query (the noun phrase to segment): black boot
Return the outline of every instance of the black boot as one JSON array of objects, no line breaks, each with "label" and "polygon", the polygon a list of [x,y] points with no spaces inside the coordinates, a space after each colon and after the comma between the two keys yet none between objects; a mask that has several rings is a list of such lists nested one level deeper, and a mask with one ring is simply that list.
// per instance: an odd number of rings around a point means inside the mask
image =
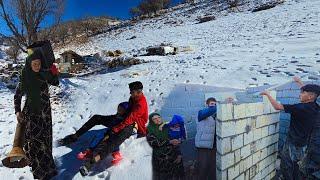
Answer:
[{"label": "black boot", "polygon": [[84,165],[81,166],[79,170],[80,174],[83,176],[87,176],[89,173],[95,162],[94,158],[92,158],[92,159],[85,162]]},{"label": "black boot", "polygon": [[72,134],[70,135],[69,135],[62,139],[58,140],[58,143],[63,146],[71,144],[76,141],[78,140],[78,138],[76,134]]}]

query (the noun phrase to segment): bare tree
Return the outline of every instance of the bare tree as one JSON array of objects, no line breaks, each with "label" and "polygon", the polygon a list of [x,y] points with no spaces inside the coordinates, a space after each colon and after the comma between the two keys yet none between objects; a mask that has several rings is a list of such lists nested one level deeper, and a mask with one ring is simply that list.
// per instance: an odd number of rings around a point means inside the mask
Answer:
[{"label": "bare tree", "polygon": [[162,9],[166,9],[170,7],[171,1],[172,0],[162,0]]},{"label": "bare tree", "polygon": [[81,30],[83,27],[83,32],[85,32],[86,36],[89,37],[90,35],[91,32],[92,34],[92,29],[93,25],[91,20],[88,15],[87,17],[83,18],[79,23]]},{"label": "bare tree", "polygon": [[133,13],[139,13],[139,15],[143,14],[147,14],[149,15],[153,13],[157,13],[157,11],[162,9],[169,8],[170,4],[171,4],[171,0],[142,0],[140,4],[138,5],[137,9],[132,8],[130,11],[130,12],[133,16]]},{"label": "bare tree", "polygon": [[135,17],[141,15],[141,12],[139,8],[138,7],[134,7],[130,9],[130,12],[129,12],[132,17]]},{"label": "bare tree", "polygon": [[15,63],[17,63],[18,57],[20,53],[21,52],[19,48],[16,44],[12,44],[5,52],[8,57]]},{"label": "bare tree", "polygon": [[103,32],[104,28],[108,26],[108,22],[112,19],[106,16],[102,16],[98,17],[87,16],[78,22],[76,22],[81,30],[81,32],[84,32],[87,37],[89,37],[93,35],[98,33]]},{"label": "bare tree", "polygon": [[57,40],[57,41],[62,43],[64,45],[66,40],[69,35],[68,33],[69,31],[68,32],[68,27],[66,26],[59,26],[61,27],[57,27],[54,33],[55,37],[53,39]]},{"label": "bare tree", "polygon": [[[64,9],[64,0],[0,0],[0,9],[1,7],[0,15],[5,21],[7,26],[13,35],[10,39],[12,43],[17,45],[23,52],[26,52],[26,47],[36,41],[39,40],[38,33],[45,19],[49,18],[53,18],[53,24],[59,23]],[[51,32],[51,30],[46,31],[49,35]],[[49,26],[46,23],[45,26]]]}]

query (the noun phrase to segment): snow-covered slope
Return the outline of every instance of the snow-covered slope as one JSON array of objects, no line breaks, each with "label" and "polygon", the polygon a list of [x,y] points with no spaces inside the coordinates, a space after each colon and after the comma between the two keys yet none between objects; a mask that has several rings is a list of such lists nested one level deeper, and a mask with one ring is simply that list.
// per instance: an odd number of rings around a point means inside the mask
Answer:
[{"label": "snow-covered slope", "polygon": [[4,49],[5,49],[3,45],[1,43],[0,45],[0,60],[3,60],[5,56]]},{"label": "snow-covered slope", "polygon": [[[148,56],[143,57],[148,63],[104,74],[78,78],[62,79],[60,88],[56,89],[52,88],[53,100],[57,95],[60,99],[53,106],[53,125],[54,141],[68,134],[73,133],[93,114],[110,114],[114,113],[119,102],[129,100],[128,83],[134,81],[139,80],[144,83],[144,90],[149,104],[150,112],[162,108],[165,99],[177,84],[185,83],[237,88],[244,88],[253,84],[261,85],[265,83],[272,84],[284,83],[291,79],[291,75],[295,75],[314,78],[319,76],[320,62],[320,9],[320,0],[302,0],[298,1],[288,0],[287,2],[272,9],[255,13],[248,11],[233,13],[222,12],[216,13],[205,4],[197,9],[186,7],[157,18],[140,22],[133,26],[117,31],[93,37],[89,43],[79,46],[70,46],[65,49],[72,49],[81,54],[92,54],[104,50],[111,50],[120,49],[129,54],[134,54],[139,50],[148,46],[163,43],[171,43],[177,46],[191,46],[193,51],[180,53],[174,56]],[[136,140],[129,139],[122,145],[121,150],[124,155],[124,162],[119,166],[106,170],[109,160],[99,164],[94,173],[85,179],[151,179],[151,151],[144,139]],[[13,93],[6,89],[0,89],[0,159],[4,158],[11,148],[16,123],[13,106]],[[89,143],[91,134],[93,135],[103,127],[96,127],[76,144],[70,147],[55,147],[53,151],[60,173],[57,179],[81,179],[77,172],[80,162],[75,158],[75,154]],[[32,175],[28,168],[20,169],[6,169],[0,163],[0,177],[7,179],[32,179]],[[209,22],[197,24],[196,18],[208,13],[216,15],[217,19]],[[175,25],[165,22],[178,21]],[[138,37],[127,41],[131,36]],[[189,13],[189,17],[185,15]]]}]

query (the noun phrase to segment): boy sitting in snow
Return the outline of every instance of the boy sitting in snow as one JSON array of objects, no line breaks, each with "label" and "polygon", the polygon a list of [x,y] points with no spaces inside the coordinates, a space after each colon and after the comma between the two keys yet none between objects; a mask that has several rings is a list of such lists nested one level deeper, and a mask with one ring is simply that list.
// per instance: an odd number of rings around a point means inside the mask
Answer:
[{"label": "boy sitting in snow", "polygon": [[88,175],[92,167],[98,162],[102,160],[108,156],[115,148],[119,146],[128,138],[132,135],[135,129],[137,129],[137,138],[145,136],[146,132],[146,125],[148,118],[148,107],[147,103],[146,98],[143,93],[143,85],[140,81],[136,81],[129,84],[130,93],[129,106],[129,112],[126,118],[121,122],[117,125],[113,127],[111,131],[109,131],[107,140],[105,140],[98,144],[93,153],[94,154],[91,158],[87,159],[83,165],[81,166],[79,170],[82,176]]},{"label": "boy sitting in snow", "polygon": [[[104,116],[102,115],[95,115],[93,116],[74,134],[69,135],[62,139],[57,142],[62,145],[67,145],[72,143],[78,140],[80,136],[87,132],[93,127],[97,125],[102,125],[108,128],[105,133],[99,134],[97,136],[92,143],[91,143],[89,148],[84,151],[79,153],[77,157],[78,159],[83,160],[88,158],[92,156],[92,153],[96,146],[106,138],[108,137],[108,133],[111,129],[113,127],[124,121],[124,120],[129,112],[129,103],[127,102],[123,102],[118,105],[117,112],[115,115]],[[121,155],[119,151],[119,147],[115,147],[114,151],[112,154],[113,157],[112,164],[116,164],[122,159]]]}]

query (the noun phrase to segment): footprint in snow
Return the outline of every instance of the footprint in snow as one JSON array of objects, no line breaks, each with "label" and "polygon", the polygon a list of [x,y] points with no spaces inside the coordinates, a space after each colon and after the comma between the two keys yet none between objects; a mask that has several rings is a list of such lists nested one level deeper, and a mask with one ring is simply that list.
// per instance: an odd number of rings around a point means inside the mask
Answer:
[{"label": "footprint in snow", "polygon": [[104,173],[100,173],[98,176],[98,178],[104,179],[105,177]]}]

